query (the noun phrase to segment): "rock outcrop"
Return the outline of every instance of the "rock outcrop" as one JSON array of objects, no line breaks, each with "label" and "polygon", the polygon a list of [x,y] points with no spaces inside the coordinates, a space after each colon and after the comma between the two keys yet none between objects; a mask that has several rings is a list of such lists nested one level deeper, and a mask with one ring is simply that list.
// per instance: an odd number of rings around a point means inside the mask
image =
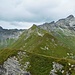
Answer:
[{"label": "rock outcrop", "polygon": [[30,73],[25,70],[23,70],[21,69],[21,65],[15,56],[13,57],[11,57],[7,59],[7,62],[6,60],[2,66],[0,66],[0,75],[30,75]]}]

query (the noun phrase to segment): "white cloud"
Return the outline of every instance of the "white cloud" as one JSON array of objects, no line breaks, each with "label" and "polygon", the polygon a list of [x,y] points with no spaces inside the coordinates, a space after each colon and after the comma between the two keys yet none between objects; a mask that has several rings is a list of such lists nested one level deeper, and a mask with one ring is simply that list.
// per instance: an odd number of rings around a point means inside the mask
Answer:
[{"label": "white cloud", "polygon": [[43,23],[37,23],[24,22],[18,22],[14,21],[12,22],[4,21],[0,21],[0,26],[1,26],[5,29],[18,29],[16,28],[21,29],[28,29],[29,28],[34,24],[38,25],[39,24],[39,25]]},{"label": "white cloud", "polygon": [[[15,28],[20,28],[24,27],[22,28],[26,27],[24,28],[28,27],[27,28],[31,26],[32,23],[36,23],[49,22],[55,20],[55,21],[61,18],[66,17],[71,14],[75,15],[75,0],[0,0],[0,20],[2,21],[4,21],[0,24],[4,26],[4,24],[5,24],[5,26],[9,28],[11,26],[13,27],[11,28],[17,27]],[[11,25],[11,24],[10,22],[14,23],[15,22],[16,22],[15,25]],[[6,24],[4,23],[6,23],[10,23],[6,25]]]}]

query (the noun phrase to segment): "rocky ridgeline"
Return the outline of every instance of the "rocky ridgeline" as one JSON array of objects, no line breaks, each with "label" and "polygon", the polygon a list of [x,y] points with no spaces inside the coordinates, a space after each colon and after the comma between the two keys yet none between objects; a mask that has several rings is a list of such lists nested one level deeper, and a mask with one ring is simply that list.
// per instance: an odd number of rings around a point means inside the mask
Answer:
[{"label": "rocky ridgeline", "polygon": [[20,29],[21,30],[15,29],[3,29],[1,26],[0,29],[0,39],[4,38],[2,39],[6,39],[10,38],[8,39],[12,38],[16,38],[25,30],[23,29],[24,30]]},{"label": "rocky ridgeline", "polygon": [[67,18],[61,19],[56,22],[52,21],[54,22],[49,23],[45,23],[41,25],[38,26],[46,30],[51,31],[55,31],[57,29],[62,29],[60,30],[66,29],[75,31],[75,17],[72,15],[68,16]]},{"label": "rocky ridgeline", "polygon": [[[22,58],[23,60],[25,56],[25,58],[28,57],[25,52],[21,53],[23,52],[19,52],[17,55],[17,57],[15,56],[9,58],[5,61],[3,65],[0,65],[0,75],[31,75],[30,72],[27,71],[27,69],[30,64],[30,62],[28,61],[24,61],[23,63],[25,64],[21,64],[22,62]],[[72,15],[68,16],[67,18],[61,19],[56,22],[52,21],[54,22],[48,23],[44,23],[44,24],[39,26],[39,27],[48,31],[50,31],[48,32],[54,31],[54,32],[59,29],[63,31],[65,30],[69,30],[71,33],[71,31],[75,31],[75,17]],[[17,38],[18,40],[18,38],[22,33],[24,30],[10,29],[12,30],[4,29],[1,27],[0,28],[0,46],[7,47],[8,44],[11,43],[13,43]],[[50,70],[50,75],[71,75],[71,71],[75,71],[75,65],[68,63],[67,62],[68,67],[66,71],[65,72],[65,68],[64,70],[65,66],[61,64],[54,61],[54,63],[52,60],[53,65],[49,65],[52,66],[52,70]],[[44,35],[43,32],[42,32],[36,28],[35,24],[34,26],[26,31],[26,34],[23,35],[26,35],[25,39],[22,40],[26,40],[31,34],[33,32],[37,33],[38,35],[42,37]],[[72,58],[73,60],[74,55],[71,53],[67,53],[67,57],[65,58]],[[46,45],[45,47],[39,47],[44,50],[48,50],[49,49]],[[24,47],[26,47],[24,46],[22,47],[20,48],[22,49]],[[11,42],[12,38],[14,40]],[[34,32],[35,27],[36,29]],[[52,41],[54,41],[53,39]]]},{"label": "rocky ridgeline", "polygon": [[0,48],[2,48],[6,47],[11,44],[16,40],[17,40],[20,35],[21,35],[24,30],[20,29],[22,30],[14,29],[3,29],[1,26],[0,29]]}]

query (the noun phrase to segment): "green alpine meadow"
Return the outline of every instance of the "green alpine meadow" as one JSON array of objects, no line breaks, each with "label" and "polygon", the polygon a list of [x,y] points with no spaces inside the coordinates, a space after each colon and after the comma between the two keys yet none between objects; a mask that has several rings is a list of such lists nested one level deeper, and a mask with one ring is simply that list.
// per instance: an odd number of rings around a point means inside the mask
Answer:
[{"label": "green alpine meadow", "polygon": [[0,61],[0,75],[75,75],[75,17],[73,15],[69,15],[67,18],[61,19],[55,22],[54,21],[49,23],[46,23],[39,25],[32,24],[34,25],[28,29],[20,29],[22,30],[12,29],[14,30],[10,29],[11,30],[3,29],[1,26],[0,29]]}]

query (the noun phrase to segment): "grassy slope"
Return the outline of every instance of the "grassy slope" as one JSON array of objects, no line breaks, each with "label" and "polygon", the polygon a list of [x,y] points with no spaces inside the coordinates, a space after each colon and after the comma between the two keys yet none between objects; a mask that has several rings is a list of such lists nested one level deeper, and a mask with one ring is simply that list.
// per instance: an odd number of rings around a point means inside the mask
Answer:
[{"label": "grassy slope", "polygon": [[[34,30],[34,32],[31,32],[29,36],[26,40],[23,39],[25,39],[27,35],[25,35],[25,31],[13,46],[13,48],[15,48],[27,51],[41,54],[49,56],[58,57],[63,58],[71,58],[69,56],[67,57],[67,53],[71,53],[75,54],[75,51],[70,49],[63,44],[62,42],[58,41],[58,39],[53,36],[49,33],[45,31],[41,32],[45,35],[43,36],[41,36],[37,35],[37,34],[36,28],[31,30]],[[27,31],[26,33],[28,33]],[[37,28],[40,29],[38,31],[41,29]]]},{"label": "grassy slope", "polygon": [[[72,65],[75,64],[75,61],[74,60],[59,58],[45,55],[32,52],[27,52],[26,50],[26,55],[27,53],[28,57],[18,58],[22,60],[20,61],[21,63],[22,64],[26,62],[30,62],[30,66],[31,65],[28,69],[28,72],[29,70],[31,74],[34,75],[49,75],[50,71],[51,69],[52,71],[52,62],[57,62],[63,65],[64,66],[66,67],[64,67],[65,71],[68,70],[68,65],[69,67],[68,63],[71,63]],[[8,57],[12,56],[17,55],[18,50],[13,50],[9,49],[11,50],[7,49],[3,49],[5,50],[0,51],[0,64],[3,63],[4,60],[5,61]],[[75,74],[75,72],[73,71],[75,70],[71,70],[73,74],[74,72],[74,74],[71,75],[74,75]],[[57,74],[60,75],[66,75],[64,74]],[[12,54],[11,52],[12,50]],[[7,51],[8,51],[8,52],[7,53]],[[4,55],[3,56],[3,54],[4,54]],[[4,58],[1,58],[2,57]],[[1,60],[2,60],[2,61],[1,61]]]},{"label": "grassy slope", "polygon": [[[65,72],[68,71],[69,67],[68,63],[71,63],[72,65],[75,64],[75,61],[74,60],[66,59],[58,58],[50,56],[40,54],[28,52],[26,52],[27,56],[28,57],[22,57],[24,58],[20,61],[22,65],[23,64],[26,62],[30,62],[30,65],[28,69],[26,70],[31,71],[29,72],[33,75],[49,75],[49,74],[52,69],[52,64],[53,66],[52,62],[56,62],[62,64],[64,66],[64,70],[65,70],[64,74],[57,74],[60,75],[66,75]],[[75,71],[73,70],[71,70],[72,74],[70,75],[74,75],[75,73]],[[19,59],[20,59],[20,58],[19,57]]]},{"label": "grassy slope", "polygon": [[20,50],[14,49],[3,49],[1,50],[0,51],[0,64],[4,64],[2,63],[7,60],[9,57],[16,56],[17,54]]},{"label": "grassy slope", "polygon": [[8,39],[1,41],[0,39],[0,49],[2,49],[8,47],[14,43],[15,39],[14,39],[10,38],[12,39]]},{"label": "grassy slope", "polygon": [[[67,66],[68,62],[72,64],[75,64],[75,60],[68,59],[69,57],[66,59],[62,57],[66,57],[67,56],[67,52],[71,52],[75,53],[74,51],[68,48],[66,48],[66,46],[61,42],[57,40],[59,39],[57,39],[53,36],[47,32],[43,30],[40,30],[38,27],[38,31],[43,33],[45,35],[43,36],[42,37],[37,35],[36,33],[37,31],[36,32],[37,27],[35,26],[34,26],[29,30],[33,30],[32,31],[30,34],[28,31],[23,33],[17,41],[10,47],[12,49],[5,49],[0,51],[0,64],[4,64],[3,63],[8,57],[12,56],[17,55],[17,53],[19,50],[26,51],[27,55],[29,56],[28,58],[26,57],[23,58],[21,63],[25,63],[25,60],[30,62],[31,68],[30,66],[28,70],[31,72],[32,75],[49,75],[50,71],[52,68],[52,62],[55,62],[53,61],[60,63],[65,66],[65,70],[67,69],[68,65]],[[75,73],[74,71],[72,71],[72,75],[74,75]],[[46,48],[45,47],[45,46],[49,48],[48,49]],[[62,74],[57,74],[60,75]],[[30,35],[27,35],[28,34]],[[25,39],[26,38],[28,39]]]},{"label": "grassy slope", "polygon": [[[56,36],[53,37],[55,37],[60,41],[67,47],[72,50],[75,51],[75,35],[73,36],[66,36],[63,34],[65,33],[60,30],[59,30],[56,32],[60,35]],[[72,35],[72,34],[71,33],[71,35]]]}]

